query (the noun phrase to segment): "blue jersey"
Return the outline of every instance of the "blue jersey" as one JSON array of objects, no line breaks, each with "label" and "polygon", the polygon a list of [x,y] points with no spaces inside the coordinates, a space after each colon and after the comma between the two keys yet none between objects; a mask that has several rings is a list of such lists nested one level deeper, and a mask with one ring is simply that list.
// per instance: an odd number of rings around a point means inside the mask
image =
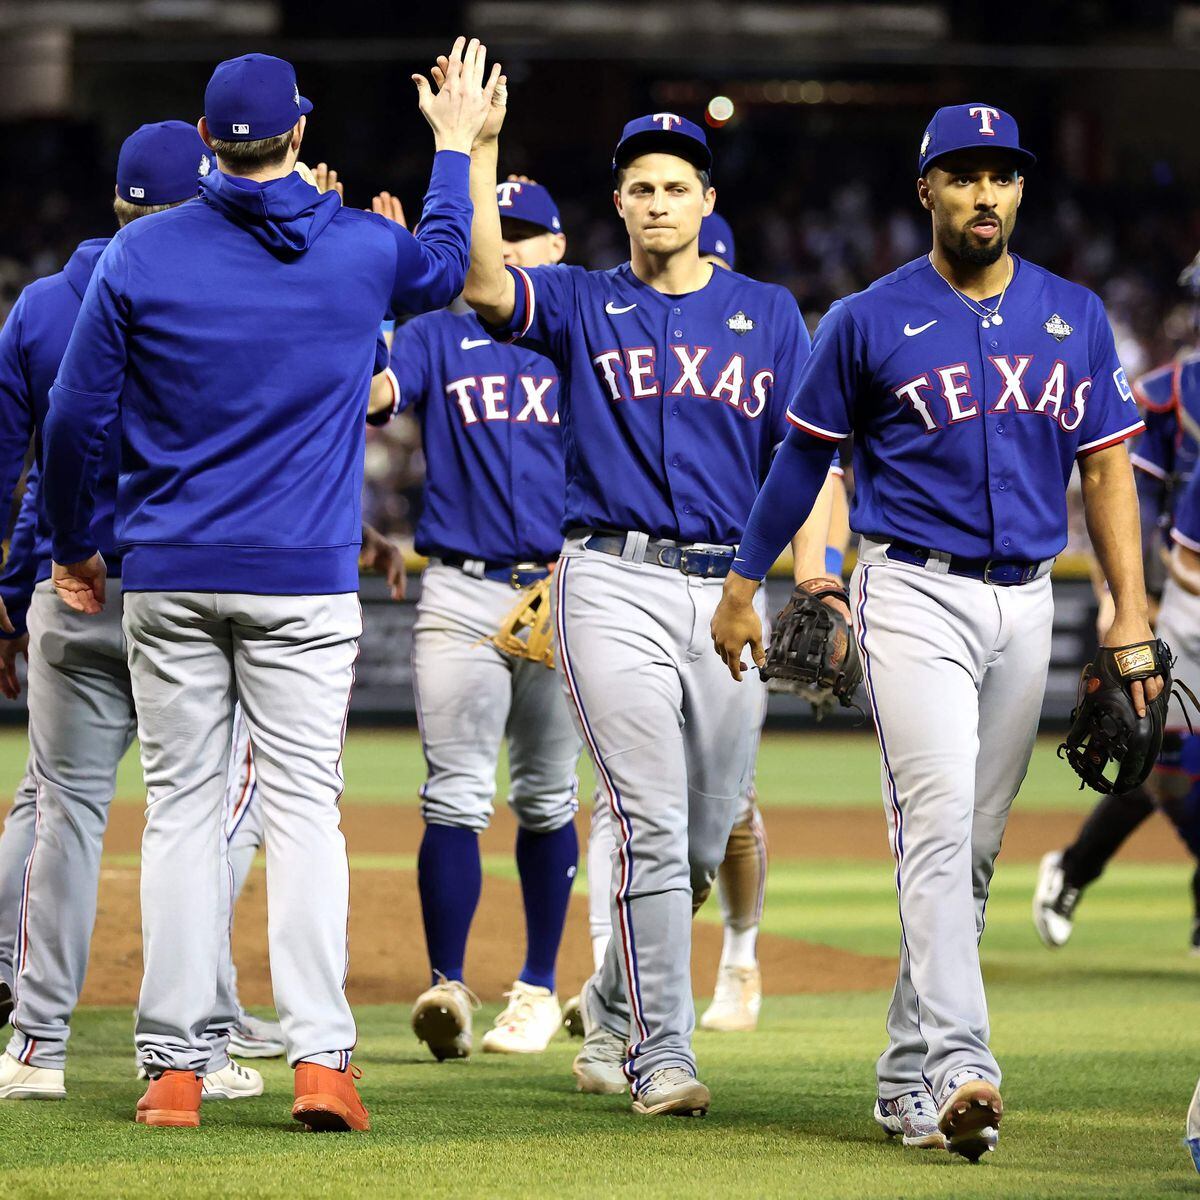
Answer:
[{"label": "blue jersey", "polygon": [[1172,536],[1175,541],[1200,554],[1200,472],[1195,472],[1181,492],[1175,504]]},{"label": "blue jersey", "polygon": [[809,339],[794,298],[783,289],[716,267],[704,288],[679,296],[665,295],[645,285],[626,264],[605,272],[560,265],[530,269],[512,268],[517,293],[513,317],[502,334],[546,355],[558,367],[567,481],[564,527],[639,531],[658,537],[727,545],[739,541],[758,489],[786,429],[786,409],[809,351]]},{"label": "blue jersey", "polygon": [[1200,446],[1200,355],[1193,355],[1157,368],[1138,380],[1134,387],[1135,394],[1142,407],[1146,430],[1132,447],[1131,456],[1134,465],[1149,475],[1164,482],[1183,484],[1192,476]]},{"label": "blue jersey", "polygon": [[399,384],[400,409],[413,408],[420,423],[426,464],[424,507],[414,535],[416,550],[425,555],[457,554],[496,563],[545,562],[557,557],[560,548],[565,480],[558,408],[558,373],[551,361],[527,348],[495,343],[474,316],[442,311],[413,319],[397,331],[392,347],[392,365]]},{"label": "blue jersey", "polygon": [[1144,428],[1120,364],[1102,304],[1094,294],[1014,256],[1014,274],[1001,308],[1002,322],[987,329],[923,256],[833,306],[820,325],[789,419],[812,435],[836,441],[854,434],[855,494],[850,525],[861,533],[973,558],[1043,560],[1059,553],[1067,538],[1066,488],[1076,456],[1110,447]]}]

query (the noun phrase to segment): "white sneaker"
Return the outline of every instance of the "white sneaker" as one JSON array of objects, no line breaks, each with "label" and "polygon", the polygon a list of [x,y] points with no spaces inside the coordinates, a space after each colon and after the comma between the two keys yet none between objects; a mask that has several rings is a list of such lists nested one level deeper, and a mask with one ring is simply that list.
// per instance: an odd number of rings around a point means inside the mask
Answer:
[{"label": "white sneaker", "polygon": [[653,1073],[645,1087],[639,1091],[632,1105],[632,1110],[641,1115],[663,1115],[701,1117],[706,1115],[711,1102],[709,1089],[685,1069],[678,1067],[669,1067]]},{"label": "white sneaker", "polygon": [[497,1017],[492,1028],[482,1038],[482,1051],[513,1054],[536,1054],[544,1051],[562,1024],[562,1013],[557,996],[548,989],[527,984],[518,979],[505,995],[508,1000],[507,1006]]},{"label": "white sneaker", "polygon": [[0,1058],[0,1099],[17,1100],[63,1100],[66,1096],[63,1070],[24,1065],[10,1053],[5,1052]]},{"label": "white sneaker", "polygon": [[894,1099],[877,1098],[873,1113],[874,1119],[890,1137],[902,1136],[903,1146],[925,1149],[945,1147],[945,1139],[938,1126],[938,1107],[931,1094],[923,1090],[906,1094]]},{"label": "white sneaker", "polygon": [[425,1042],[437,1060],[468,1057],[472,1048],[472,1013],[480,1007],[480,1000],[461,981],[449,980],[439,973],[439,981],[419,996],[413,1007],[412,1026],[419,1040]]},{"label": "white sneaker", "polygon": [[1073,930],[1073,915],[1081,895],[1081,888],[1066,887],[1061,852],[1049,852],[1041,858],[1033,902],[1032,916],[1036,931],[1046,948],[1061,948],[1069,939]]},{"label": "white sneaker", "polygon": [[609,1030],[595,1019],[590,1007],[590,994],[594,984],[594,976],[585,982],[580,994],[580,1014],[584,1031],[583,1045],[573,1061],[572,1069],[579,1091],[588,1094],[620,1094],[628,1089],[628,1081],[624,1073],[624,1064],[628,1054],[628,1039]]},{"label": "white sneaker", "polygon": [[260,1073],[252,1068],[245,1068],[231,1058],[224,1069],[205,1075],[202,1080],[202,1100],[232,1100],[255,1097],[263,1094],[264,1086],[263,1079]]},{"label": "white sneaker", "polygon": [[273,1058],[283,1056],[287,1050],[279,1022],[262,1019],[243,1012],[229,1033],[229,1052],[243,1058]]},{"label": "white sneaker", "polygon": [[1200,1082],[1198,1082],[1189,1107],[1186,1119],[1185,1136],[1185,1142],[1197,1171],[1200,1171]]},{"label": "white sneaker", "polygon": [[752,1031],[756,1028],[762,1001],[761,973],[757,967],[722,966],[719,971],[712,1002],[700,1021],[700,1027],[706,1030],[723,1032]]}]

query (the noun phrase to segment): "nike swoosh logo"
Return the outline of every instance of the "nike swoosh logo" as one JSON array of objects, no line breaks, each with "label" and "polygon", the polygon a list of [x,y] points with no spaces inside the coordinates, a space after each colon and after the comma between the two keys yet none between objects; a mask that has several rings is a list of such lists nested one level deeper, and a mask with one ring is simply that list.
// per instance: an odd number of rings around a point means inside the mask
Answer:
[{"label": "nike swoosh logo", "polygon": [[616,307],[612,301],[605,304],[605,312],[611,315],[618,315],[629,311],[637,307],[636,303],[623,307]]},{"label": "nike swoosh logo", "polygon": [[463,350],[485,346],[490,344],[490,339],[484,339],[474,340],[464,337],[460,343],[460,348]]},{"label": "nike swoosh logo", "polygon": [[936,324],[938,319],[933,319],[925,324],[915,328],[906,322],[904,329],[905,335],[910,337],[921,333],[928,329],[933,325]]}]

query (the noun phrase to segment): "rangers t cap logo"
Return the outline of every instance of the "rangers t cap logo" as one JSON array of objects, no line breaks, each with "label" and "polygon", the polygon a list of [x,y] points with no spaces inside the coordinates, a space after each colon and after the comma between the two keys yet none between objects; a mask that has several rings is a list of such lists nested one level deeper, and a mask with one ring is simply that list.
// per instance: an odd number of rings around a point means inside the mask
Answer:
[{"label": "rangers t cap logo", "polygon": [[702,170],[711,170],[713,160],[705,133],[700,126],[676,114],[661,112],[633,119],[625,125],[613,158],[614,172],[642,154],[658,152],[675,155],[684,159]]},{"label": "rangers t cap logo", "polygon": [[918,173],[923,176],[938,159],[960,150],[982,148],[1009,152],[1020,170],[1037,162],[1035,156],[1021,146],[1017,124],[1013,117],[996,107],[979,103],[941,107],[934,115],[921,140],[918,156]]}]

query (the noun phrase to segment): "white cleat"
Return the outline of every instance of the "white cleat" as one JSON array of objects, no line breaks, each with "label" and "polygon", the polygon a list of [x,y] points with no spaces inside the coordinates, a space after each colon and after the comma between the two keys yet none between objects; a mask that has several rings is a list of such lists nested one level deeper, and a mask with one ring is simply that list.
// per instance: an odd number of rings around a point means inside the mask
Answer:
[{"label": "white cleat", "polygon": [[245,1068],[231,1058],[225,1068],[208,1074],[202,1078],[202,1100],[232,1100],[256,1097],[263,1094],[264,1084],[261,1074],[252,1068]]},{"label": "white cleat", "polygon": [[0,1100],[63,1100],[66,1096],[64,1071],[60,1069],[46,1068],[25,1065],[6,1051],[0,1058]]},{"label": "white cleat", "polygon": [[1081,889],[1066,886],[1061,852],[1054,851],[1043,856],[1039,868],[1032,908],[1034,927],[1046,948],[1061,948],[1070,939],[1073,929],[1073,915],[1081,895]]},{"label": "white cleat", "polygon": [[939,1110],[938,1127],[945,1137],[946,1148],[949,1152],[963,1156],[973,1163],[986,1153],[994,1151],[998,1143],[999,1126],[1003,1115],[1003,1104],[998,1087],[969,1071],[953,1077],[950,1082],[952,1088]]},{"label": "white cleat", "polygon": [[480,1007],[480,1000],[461,981],[450,980],[439,974],[439,981],[419,996],[413,1007],[412,1026],[419,1040],[425,1042],[437,1060],[468,1057],[472,1048],[472,1013]]},{"label": "white cleat", "polygon": [[1198,1082],[1190,1104],[1186,1119],[1185,1142],[1197,1171],[1200,1171],[1200,1082]]},{"label": "white cleat", "polygon": [[512,1054],[534,1054],[543,1053],[562,1025],[563,1017],[557,996],[548,989],[527,984],[519,979],[505,995],[509,1003],[497,1017],[492,1028],[484,1034],[481,1044],[484,1052]]},{"label": "white cleat", "polygon": [[709,1031],[728,1032],[748,1032],[756,1029],[762,1002],[762,989],[761,974],[758,967],[723,966],[719,971],[712,1002],[700,1020],[701,1028]]},{"label": "white cleat", "polygon": [[893,1099],[877,1098],[873,1111],[874,1120],[890,1137],[901,1136],[904,1147],[926,1149],[945,1147],[945,1139],[938,1126],[938,1108],[931,1094],[923,1090],[910,1093]]},{"label": "white cleat", "polygon": [[684,1068],[670,1067],[653,1073],[645,1087],[639,1091],[632,1105],[632,1110],[641,1115],[659,1115],[701,1117],[706,1115],[711,1102],[710,1090]]},{"label": "white cleat", "polygon": [[228,1048],[230,1053],[242,1058],[273,1058],[283,1056],[287,1050],[279,1022],[262,1019],[243,1012],[230,1030]]}]

